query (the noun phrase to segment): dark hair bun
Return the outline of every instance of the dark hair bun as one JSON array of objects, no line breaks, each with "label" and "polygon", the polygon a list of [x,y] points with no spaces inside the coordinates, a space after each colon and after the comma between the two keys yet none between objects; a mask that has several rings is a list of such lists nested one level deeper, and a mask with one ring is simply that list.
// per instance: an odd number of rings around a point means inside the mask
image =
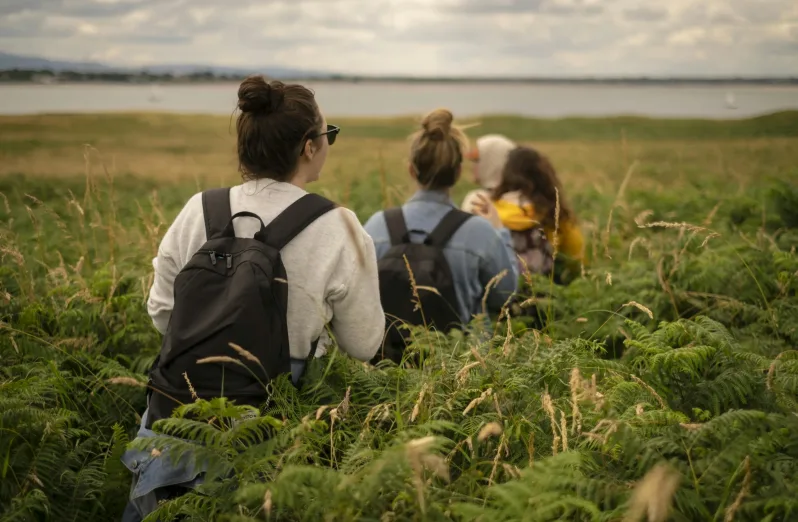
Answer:
[{"label": "dark hair bun", "polygon": [[244,80],[241,84],[238,91],[238,108],[243,112],[264,115],[272,114],[280,109],[283,103],[285,95],[284,90],[284,84],[279,81],[267,82],[263,76],[253,76]]}]

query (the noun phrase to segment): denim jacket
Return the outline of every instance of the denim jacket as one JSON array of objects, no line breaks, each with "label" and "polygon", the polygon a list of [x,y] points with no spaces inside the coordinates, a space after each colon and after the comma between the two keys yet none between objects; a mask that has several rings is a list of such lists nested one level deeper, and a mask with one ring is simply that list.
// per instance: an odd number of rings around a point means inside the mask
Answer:
[{"label": "denim jacket", "polygon": [[[505,269],[509,272],[490,292],[487,302],[489,312],[498,312],[511,294],[517,290],[518,270],[510,233],[506,228],[496,229],[484,218],[476,216],[463,223],[443,250],[453,276],[462,323],[468,323],[474,315],[482,312],[481,305],[485,287],[492,278]],[[419,190],[402,208],[411,241],[420,243],[437,225],[447,212],[456,207],[447,194],[439,191]],[[383,257],[392,246],[383,212],[381,211],[373,215],[363,227],[374,241],[377,258]]]}]

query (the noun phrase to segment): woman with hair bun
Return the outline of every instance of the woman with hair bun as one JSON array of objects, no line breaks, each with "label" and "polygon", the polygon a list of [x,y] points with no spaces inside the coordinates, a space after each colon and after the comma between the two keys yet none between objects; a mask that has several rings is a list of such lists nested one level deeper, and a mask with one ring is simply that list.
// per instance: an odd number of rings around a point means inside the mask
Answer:
[{"label": "woman with hair bun", "polygon": [[[273,354],[279,350],[279,369],[264,368],[269,375],[289,372],[295,385],[328,325],[342,351],[361,362],[371,360],[380,345],[384,330],[384,317],[380,303],[374,243],[360,225],[354,213],[306,192],[306,185],[320,178],[330,147],[335,141],[340,128],[328,125],[311,91],[301,85],[269,81],[258,75],[242,81],[238,92],[237,153],[243,183],[227,190],[215,190],[213,199],[201,192],[192,196],[164,235],[153,263],[154,279],[146,306],[156,328],[168,339],[178,339],[184,345],[189,341],[201,343],[210,337],[201,334],[215,327],[207,324],[215,305],[221,309],[219,322],[241,321],[236,332],[255,332],[253,345],[243,347],[253,353]],[[203,482],[205,469],[191,457],[175,463],[164,452],[161,456],[131,449],[121,459],[134,475],[129,502],[124,514],[124,522],[140,521],[156,508],[159,501],[181,495]],[[204,271],[238,277],[233,271],[242,273],[238,292],[243,294],[266,277],[274,277],[267,288],[259,285],[260,293],[248,293],[249,301],[227,299],[230,288],[220,284],[212,289],[222,296],[212,303],[197,303],[188,313],[176,296],[187,291],[196,276],[180,277],[188,263],[213,263]],[[221,235],[209,233],[218,222],[213,216],[225,216],[220,225],[231,238],[254,238],[267,246],[238,251],[239,261],[233,260],[233,255],[218,256],[216,251],[200,251],[211,236],[215,242]],[[252,264],[237,266],[244,254],[250,257],[260,248],[274,264],[274,251],[278,251],[286,277],[281,281]],[[155,436],[150,426],[154,418],[166,418],[172,409],[156,406],[166,400],[156,391],[150,394],[137,438]],[[158,369],[168,384],[185,393],[186,383],[167,372],[175,370],[157,362],[150,374],[153,388]],[[196,377],[212,365],[191,366],[187,374],[203,399]],[[229,371],[224,376],[224,396],[235,397],[237,390],[229,383],[237,376]],[[235,356],[223,331],[218,337],[221,356]],[[250,404],[258,408],[269,398],[256,389]],[[278,308],[282,315],[278,322],[270,322],[275,316],[261,317],[261,310],[273,315]],[[193,331],[181,337],[173,334],[182,327]],[[307,210],[309,205],[327,205],[323,211]],[[276,337],[285,341],[265,346]],[[288,299],[284,308],[277,296]],[[267,307],[272,301],[281,306]]]},{"label": "woman with hair bun", "polygon": [[[439,246],[450,270],[455,302],[450,303],[460,324],[468,324],[474,316],[482,312],[482,299],[489,282],[505,270],[506,276],[498,279],[487,296],[488,312],[498,312],[516,290],[517,270],[509,232],[502,224],[488,197],[482,197],[475,207],[476,217],[460,211],[450,198],[450,191],[460,178],[464,154],[468,147],[468,139],[462,130],[454,125],[452,112],[438,108],[425,116],[418,131],[411,135],[409,173],[418,186],[417,192],[400,208],[377,212],[368,221],[364,227],[374,241],[377,256],[380,260],[381,298],[387,316],[401,299],[393,297],[386,289],[391,286],[390,277],[400,278],[403,250],[409,252],[408,245],[431,244],[442,222],[450,221],[454,224],[441,239]],[[438,310],[424,310],[425,321]],[[431,265],[419,262],[419,271]],[[406,317],[400,317],[403,321],[415,324]],[[400,288],[403,284],[400,280],[395,288]]]}]

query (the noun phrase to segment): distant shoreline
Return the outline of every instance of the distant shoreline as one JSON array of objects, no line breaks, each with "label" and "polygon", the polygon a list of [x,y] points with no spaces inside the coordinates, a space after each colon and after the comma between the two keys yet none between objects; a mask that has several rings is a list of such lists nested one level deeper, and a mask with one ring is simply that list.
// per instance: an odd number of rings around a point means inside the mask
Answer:
[{"label": "distant shoreline", "polygon": [[[758,87],[767,88],[798,88],[798,79],[773,81],[755,80],[715,80],[711,81],[701,80],[595,80],[533,79],[421,79],[396,78],[394,79],[382,78],[351,79],[307,77],[309,78],[279,78],[280,81],[289,82],[321,84],[381,84],[404,85],[499,85],[557,86],[632,87]],[[87,85],[110,86],[195,86],[231,85],[240,83],[241,79],[223,79],[207,81],[159,80],[147,81],[117,81],[104,79],[98,80],[77,80],[46,82],[30,81],[5,81],[0,78],[0,86],[66,86]]]},{"label": "distant shoreline", "polygon": [[[798,86],[798,77],[720,77],[716,78],[686,77],[660,78],[654,77],[477,77],[470,76],[450,77],[374,76],[338,74],[300,73],[267,77],[286,81],[323,83],[414,84],[423,84],[525,85],[669,86]],[[0,84],[90,84],[94,83],[131,85],[154,84],[196,84],[239,83],[247,76],[242,73],[225,74],[208,71],[185,74],[161,73],[142,71],[131,72],[119,71],[90,72],[69,70],[29,69],[2,69],[0,73]]]}]

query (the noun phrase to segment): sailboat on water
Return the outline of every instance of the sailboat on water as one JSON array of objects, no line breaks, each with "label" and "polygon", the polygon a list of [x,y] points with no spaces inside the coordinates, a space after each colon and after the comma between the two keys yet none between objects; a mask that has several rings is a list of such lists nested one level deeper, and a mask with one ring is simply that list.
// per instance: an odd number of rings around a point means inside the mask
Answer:
[{"label": "sailboat on water", "polygon": [[733,92],[731,91],[727,91],[725,98],[725,104],[727,109],[737,109],[737,106],[735,97]]}]

